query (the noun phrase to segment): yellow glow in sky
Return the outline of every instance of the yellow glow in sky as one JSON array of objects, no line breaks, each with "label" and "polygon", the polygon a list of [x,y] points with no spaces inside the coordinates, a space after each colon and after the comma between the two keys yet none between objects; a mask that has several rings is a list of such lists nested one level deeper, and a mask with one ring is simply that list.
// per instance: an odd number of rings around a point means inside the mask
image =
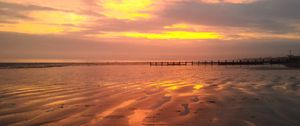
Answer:
[{"label": "yellow glow in sky", "polygon": [[213,39],[221,39],[224,37],[218,33],[214,32],[197,32],[179,31],[164,31],[166,32],[156,33],[148,33],[130,32],[110,32],[96,35],[97,37],[104,38],[119,38],[121,37],[136,38],[150,39],[157,40],[165,40],[169,39],[174,40],[188,40]]},{"label": "yellow glow in sky", "polygon": [[67,24],[78,25],[82,23],[87,20],[87,17],[73,13],[64,12],[54,11],[35,11],[31,13],[30,12],[29,16],[39,21],[40,22],[51,24]]},{"label": "yellow glow in sky", "polygon": [[32,20],[20,20],[16,22],[18,23],[5,24],[1,24],[0,31],[13,32],[21,33],[36,34],[53,34],[71,32],[81,31],[83,29],[78,26],[86,20],[86,17],[82,16],[72,13],[63,12],[51,11],[33,11],[35,12],[31,12],[28,16],[34,19]]},{"label": "yellow glow in sky", "polygon": [[148,12],[153,9],[151,6],[153,4],[153,0],[104,0],[98,5],[101,5],[103,9],[103,14],[108,17],[112,18],[121,19],[134,20],[142,18],[143,19],[148,18],[152,17],[151,16]]},{"label": "yellow glow in sky", "polygon": [[187,40],[204,39],[219,39],[223,37],[219,34],[214,32],[197,32],[179,31],[165,31],[167,32],[157,33],[142,33],[132,32],[124,33],[124,37],[125,36],[133,38],[137,38],[154,39],[172,39]]}]

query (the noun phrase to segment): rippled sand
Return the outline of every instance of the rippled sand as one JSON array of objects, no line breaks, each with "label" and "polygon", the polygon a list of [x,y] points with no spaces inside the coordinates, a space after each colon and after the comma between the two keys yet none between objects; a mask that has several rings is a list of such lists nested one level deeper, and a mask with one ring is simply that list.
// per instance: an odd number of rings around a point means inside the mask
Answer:
[{"label": "rippled sand", "polygon": [[45,125],[66,126],[81,125],[86,126],[90,125],[107,126],[154,126],[158,125],[175,126],[300,126],[300,70],[278,69],[256,69],[245,67],[196,66],[152,67],[145,65],[126,66],[116,65],[114,66],[89,66],[46,68],[20,69],[4,69],[0,70],[0,125],[24,126],[28,125]]}]

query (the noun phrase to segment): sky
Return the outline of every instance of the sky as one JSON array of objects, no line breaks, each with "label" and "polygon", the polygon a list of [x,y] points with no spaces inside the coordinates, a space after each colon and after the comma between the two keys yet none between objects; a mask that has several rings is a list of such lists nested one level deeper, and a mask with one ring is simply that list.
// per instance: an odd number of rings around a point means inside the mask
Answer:
[{"label": "sky", "polygon": [[254,57],[267,57],[286,56],[291,49],[295,55],[300,55],[300,0],[69,0],[65,1],[51,0],[0,0],[0,62],[5,62],[18,61],[22,62],[31,61],[89,61],[124,60],[205,60],[232,59]]}]

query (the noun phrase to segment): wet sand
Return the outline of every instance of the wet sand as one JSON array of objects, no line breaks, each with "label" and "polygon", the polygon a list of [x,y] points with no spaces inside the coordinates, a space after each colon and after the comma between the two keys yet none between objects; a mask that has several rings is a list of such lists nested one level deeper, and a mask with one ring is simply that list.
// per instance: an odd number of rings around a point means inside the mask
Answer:
[{"label": "wet sand", "polygon": [[104,126],[267,126],[300,126],[300,70],[280,69],[253,69],[248,67],[196,66],[152,67],[145,65],[122,66],[122,65],[106,66],[77,66],[46,68],[14,69],[0,69],[0,125],[23,126],[39,125],[50,126],[69,126],[78,125],[87,126],[91,125]]}]

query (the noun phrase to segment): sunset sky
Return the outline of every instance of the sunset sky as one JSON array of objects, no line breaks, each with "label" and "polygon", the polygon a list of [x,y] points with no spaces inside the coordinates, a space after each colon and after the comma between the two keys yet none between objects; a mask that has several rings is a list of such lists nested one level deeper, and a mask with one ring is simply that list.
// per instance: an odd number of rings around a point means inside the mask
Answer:
[{"label": "sunset sky", "polygon": [[0,61],[89,61],[112,60],[168,60],[172,59],[177,60],[219,59],[230,58],[278,56],[285,56],[290,49],[296,54],[300,55],[300,0],[59,0],[0,0]]}]

